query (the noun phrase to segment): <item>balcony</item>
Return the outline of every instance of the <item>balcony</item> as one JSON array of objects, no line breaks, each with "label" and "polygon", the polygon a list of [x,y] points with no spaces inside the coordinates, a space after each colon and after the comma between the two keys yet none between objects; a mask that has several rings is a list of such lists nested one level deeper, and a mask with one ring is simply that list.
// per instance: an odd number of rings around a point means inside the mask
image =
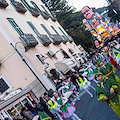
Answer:
[{"label": "balcony", "polygon": [[67,40],[66,36],[62,35],[60,36],[63,38],[63,42],[64,44],[68,42],[68,38]]},{"label": "balcony", "polygon": [[53,34],[52,33],[50,37],[54,40],[52,41],[54,41],[53,44],[56,45],[60,44],[63,40],[62,40],[61,36]]},{"label": "balcony", "polygon": [[57,18],[53,17],[51,17],[52,21],[55,22],[57,21]]},{"label": "balcony", "polygon": [[38,37],[44,46],[49,46],[50,43],[51,45],[51,41],[47,35],[42,35],[44,34],[41,35]]},{"label": "balcony", "polygon": [[42,11],[41,10],[41,14],[44,19],[47,20],[49,19],[49,16],[46,12]]},{"label": "balcony", "polygon": [[20,36],[20,38],[27,48],[28,47],[35,47],[38,43],[38,42],[32,34],[24,34]]},{"label": "balcony", "polygon": [[24,14],[27,10],[26,9],[22,4],[22,3],[12,0],[11,1],[12,5],[14,6],[17,12],[22,13]]},{"label": "balcony", "polygon": [[31,6],[25,1],[27,0],[21,0],[22,2],[31,13],[34,17],[38,17],[40,14],[38,10],[37,9],[37,8]]},{"label": "balcony", "polygon": [[0,0],[0,6],[1,8],[5,8],[9,5],[6,0]]},{"label": "balcony", "polygon": [[34,7],[30,7],[30,11],[31,13],[34,17],[38,17],[40,15],[39,11],[35,8]]}]

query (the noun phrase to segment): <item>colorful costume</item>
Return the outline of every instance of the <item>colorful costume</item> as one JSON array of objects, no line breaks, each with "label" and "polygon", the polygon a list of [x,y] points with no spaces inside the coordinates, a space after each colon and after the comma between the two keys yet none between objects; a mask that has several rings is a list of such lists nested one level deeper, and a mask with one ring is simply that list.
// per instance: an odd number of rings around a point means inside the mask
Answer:
[{"label": "colorful costume", "polygon": [[118,68],[118,65],[116,61],[115,60],[115,56],[113,52],[111,51],[109,51],[110,61],[112,65],[116,68]]},{"label": "colorful costume", "polygon": [[69,91],[74,91],[76,88],[77,87],[73,84],[72,83],[70,80],[68,84],[69,88]]},{"label": "colorful costume", "polygon": [[57,114],[57,116],[58,116],[60,120],[63,120],[60,114],[61,113],[62,113],[56,102],[54,102],[51,98],[47,103],[49,107],[51,113],[53,114]]},{"label": "colorful costume", "polygon": [[[120,96],[118,92],[119,92],[119,88],[117,82],[114,81],[114,80],[107,78],[109,79],[105,79],[105,77],[101,82],[97,84],[96,91],[96,95],[98,99],[99,100],[105,102],[107,102],[108,105],[111,106],[111,107],[118,116],[120,119]],[[111,94],[110,91],[111,88],[115,89],[114,90],[114,94]],[[104,96],[107,96],[108,98],[106,101],[104,98]]]},{"label": "colorful costume", "polygon": [[70,103],[63,98],[62,97],[58,97],[57,100],[57,102],[61,107],[62,114],[64,118],[68,118],[72,116],[75,111],[75,109],[74,105]]},{"label": "colorful costume", "polygon": [[47,103],[49,107],[50,110],[55,110],[57,107],[57,105],[51,98]]},{"label": "colorful costume", "polygon": [[79,79],[79,83],[80,89],[82,89],[86,91],[92,98],[94,96],[92,94],[89,90],[89,88],[92,88],[94,91],[95,89],[92,85],[91,87],[91,82],[87,80],[85,80],[85,79],[80,77]]},{"label": "colorful costume", "polygon": [[120,80],[118,76],[114,73],[112,73],[116,70],[115,69],[112,65],[113,64],[107,63],[106,64],[100,67],[100,72],[105,76],[103,77],[107,77],[116,81],[119,85],[120,87]]},{"label": "colorful costume", "polygon": [[116,60],[119,65],[120,61],[120,45],[118,45],[118,48],[114,47],[113,48],[113,52],[115,56]]}]

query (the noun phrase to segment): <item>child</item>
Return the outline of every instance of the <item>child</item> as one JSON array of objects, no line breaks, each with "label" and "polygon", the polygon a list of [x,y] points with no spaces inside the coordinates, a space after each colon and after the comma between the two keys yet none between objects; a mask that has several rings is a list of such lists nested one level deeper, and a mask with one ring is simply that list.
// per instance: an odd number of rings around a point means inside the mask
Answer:
[{"label": "child", "polygon": [[120,98],[119,91],[119,87],[116,81],[109,78],[103,78],[102,72],[101,74],[99,71],[95,71],[94,78],[95,76],[95,78],[99,83],[97,84],[96,91],[96,95],[98,100],[100,101],[107,102],[107,103],[113,110],[117,115],[120,119]]},{"label": "child", "polygon": [[54,92],[55,101],[58,103],[60,108],[61,108],[62,114],[64,118],[70,118],[70,117],[74,120],[82,120],[74,113],[75,111],[75,106],[68,101],[68,99],[61,97],[61,96],[58,92]]},{"label": "child", "polygon": [[94,96],[92,94],[89,90],[89,88],[92,88],[94,91],[95,89],[92,85],[91,87],[91,82],[86,79],[81,75],[80,75],[79,79],[79,83],[80,89],[82,89],[86,91],[92,98]]},{"label": "child", "polygon": [[47,96],[45,96],[45,98],[46,100],[51,113],[53,114],[57,114],[57,116],[58,116],[60,120],[63,120],[60,114],[62,113],[62,112],[56,103],[57,102],[53,102],[55,101],[51,99]]},{"label": "child", "polygon": [[101,60],[99,60],[98,63],[99,68],[100,72],[105,76],[103,77],[107,77],[116,81],[119,85],[120,87],[120,81],[119,77],[115,74],[115,68],[111,65],[113,64],[108,63],[104,64],[105,63]]}]

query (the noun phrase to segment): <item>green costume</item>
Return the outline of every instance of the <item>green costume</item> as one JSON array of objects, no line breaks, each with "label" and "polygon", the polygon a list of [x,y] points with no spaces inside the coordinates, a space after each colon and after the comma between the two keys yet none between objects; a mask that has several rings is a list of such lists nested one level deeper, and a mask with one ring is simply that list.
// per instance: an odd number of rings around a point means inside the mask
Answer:
[{"label": "green costume", "polygon": [[41,112],[39,111],[38,113],[40,117],[40,120],[52,120],[52,118],[48,116],[45,112]]},{"label": "green costume", "polygon": [[[118,94],[119,90],[119,88],[117,82],[114,81],[114,80],[107,78],[109,79],[103,78],[103,80],[99,83],[97,84],[96,91],[96,95],[99,101],[100,100],[104,102],[107,102],[108,105],[111,106],[111,107],[115,113],[116,113],[119,118],[120,118],[120,95]],[[115,89],[114,90],[114,94],[111,94],[110,91],[111,88]],[[105,100],[104,97],[105,96],[109,97],[108,98],[108,100]]]},{"label": "green costume", "polygon": [[104,76],[105,77],[107,77],[116,81],[119,85],[120,87],[120,80],[118,76],[114,73],[112,72],[116,70],[115,69],[112,64],[108,63],[104,64],[106,65],[100,67],[99,70]]}]

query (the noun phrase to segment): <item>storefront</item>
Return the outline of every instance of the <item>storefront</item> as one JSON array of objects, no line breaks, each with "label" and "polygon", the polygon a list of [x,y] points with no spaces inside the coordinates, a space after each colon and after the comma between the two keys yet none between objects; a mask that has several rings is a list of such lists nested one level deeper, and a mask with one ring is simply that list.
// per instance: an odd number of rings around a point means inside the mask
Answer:
[{"label": "storefront", "polygon": [[27,89],[23,90],[19,93],[4,101],[1,101],[0,104],[0,118],[3,120],[4,120],[4,118],[8,117],[12,119],[10,120],[18,119],[22,118],[21,111],[23,107],[24,107],[27,102],[31,104],[32,106],[32,102],[30,102],[34,99],[31,98],[31,93],[30,95],[31,88],[25,88]]}]

